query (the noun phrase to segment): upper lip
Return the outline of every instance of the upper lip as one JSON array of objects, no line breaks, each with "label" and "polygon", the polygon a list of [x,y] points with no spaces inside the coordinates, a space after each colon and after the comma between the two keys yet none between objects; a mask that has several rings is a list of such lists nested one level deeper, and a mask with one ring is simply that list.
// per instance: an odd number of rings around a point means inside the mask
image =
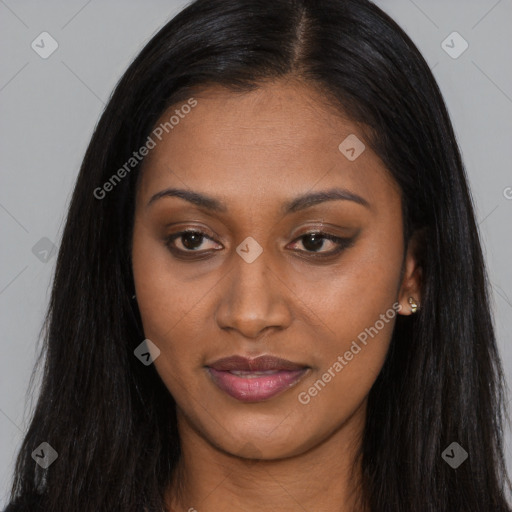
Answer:
[{"label": "upper lip", "polygon": [[288,370],[286,371],[300,370],[306,368],[307,366],[284,359],[268,355],[264,355],[254,358],[249,358],[237,355],[222,358],[208,365],[207,366],[216,370],[223,371],[228,371],[232,370],[239,371],[256,371],[279,370]]}]

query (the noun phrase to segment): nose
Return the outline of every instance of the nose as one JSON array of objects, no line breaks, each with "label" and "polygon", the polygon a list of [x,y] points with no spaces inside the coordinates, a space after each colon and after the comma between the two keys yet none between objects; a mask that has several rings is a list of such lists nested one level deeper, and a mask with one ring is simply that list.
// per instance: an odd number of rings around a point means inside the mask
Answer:
[{"label": "nose", "polygon": [[216,312],[216,320],[219,327],[225,330],[235,330],[245,337],[254,340],[260,339],[263,334],[272,329],[283,330],[290,324],[292,315],[289,306],[289,290],[276,273],[269,266],[264,251],[255,261],[248,263],[237,255],[234,256],[233,264],[235,268],[226,276],[220,302]]}]

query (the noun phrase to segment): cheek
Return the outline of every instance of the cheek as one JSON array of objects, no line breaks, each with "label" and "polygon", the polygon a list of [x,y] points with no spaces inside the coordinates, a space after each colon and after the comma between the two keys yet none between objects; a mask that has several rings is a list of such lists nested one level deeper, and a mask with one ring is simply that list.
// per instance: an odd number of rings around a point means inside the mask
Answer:
[{"label": "cheek", "polygon": [[[342,265],[334,269],[333,273],[321,288],[309,288],[314,291],[308,297],[309,305],[323,322],[317,332],[318,343],[313,346],[315,358],[321,362],[309,380],[297,390],[298,399],[320,415],[328,414],[328,409],[334,402],[338,406],[336,418],[351,412],[366,396],[382,368],[389,346],[398,309],[398,293],[403,252],[401,234],[395,237],[373,236],[369,235],[345,259]],[[308,288],[314,281],[309,276],[305,284]]]},{"label": "cheek", "polygon": [[191,323],[200,308],[201,296],[201,290],[196,286],[183,280],[178,267],[173,263],[168,250],[163,240],[158,240],[156,236],[148,231],[142,223],[136,222],[134,228],[132,255],[132,267],[136,291],[137,302],[146,335],[149,339],[153,338],[162,342],[173,338],[175,331],[179,330],[183,324]]},{"label": "cheek", "polygon": [[[375,324],[386,311],[390,310],[388,316],[395,317],[395,310],[391,308],[398,298],[403,254],[402,236],[400,232],[394,233],[382,230],[378,226],[368,230],[355,246],[342,255],[339,264],[331,266],[328,270],[317,269],[301,273],[300,280],[291,275],[287,276],[293,284],[293,291],[307,307],[302,309],[315,313],[310,317],[321,321],[319,328],[328,336],[318,348],[330,352],[343,349],[346,343],[356,338],[359,334]],[[383,327],[379,321],[383,337],[390,337],[392,329],[392,322],[387,321]]]},{"label": "cheek", "polygon": [[169,282],[160,248],[141,223],[136,222],[134,228],[132,255],[132,267],[135,286],[137,303],[143,323],[145,335],[150,339],[155,338],[157,333],[161,333],[171,328],[174,318],[178,313],[170,305],[176,302],[167,300],[175,293],[173,283]]},{"label": "cheek", "polygon": [[163,240],[159,240],[141,223],[136,222],[134,228],[132,254],[132,268],[136,291],[137,303],[141,316],[145,337],[152,341],[160,350],[160,355],[155,359],[154,366],[171,394],[179,401],[186,401],[197,392],[195,380],[190,376],[203,365],[201,359],[204,340],[204,333],[209,331],[205,324],[212,314],[208,309],[208,291],[214,287],[216,280],[208,274],[201,282],[201,286],[184,279],[184,274],[173,261]]}]

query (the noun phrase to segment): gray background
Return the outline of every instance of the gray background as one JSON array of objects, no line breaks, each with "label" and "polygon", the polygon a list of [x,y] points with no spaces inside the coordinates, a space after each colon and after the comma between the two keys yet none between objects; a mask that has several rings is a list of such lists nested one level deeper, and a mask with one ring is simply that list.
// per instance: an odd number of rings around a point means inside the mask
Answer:
[{"label": "gray background", "polygon": [[[49,296],[49,290],[55,262],[55,254],[42,252],[50,247],[46,238],[58,246],[62,231],[64,217],[82,157],[94,127],[113,88],[123,72],[142,47],[161,26],[184,6],[186,2],[173,0],[129,1],[68,0],[39,2],[31,1],[0,0],[0,40],[3,48],[0,69],[0,122],[1,158],[0,218],[1,234],[0,301],[3,356],[0,360],[0,508],[5,505],[13,468],[13,463],[35,401],[25,400],[29,377],[35,361],[37,340]],[[511,252],[512,176],[512,89],[511,42],[512,0],[381,0],[376,2],[401,25],[417,45],[431,67],[447,103],[469,176],[492,286],[498,342],[509,385],[512,381],[512,275],[510,271]],[[43,60],[31,47],[31,43],[44,31],[48,31],[60,46],[49,58]],[[470,46],[455,60],[440,45],[453,31],[458,31]],[[506,445],[508,466],[512,472],[512,436],[507,429]],[[461,48],[460,42],[448,40],[454,51]],[[37,375],[35,389],[40,389]]]}]

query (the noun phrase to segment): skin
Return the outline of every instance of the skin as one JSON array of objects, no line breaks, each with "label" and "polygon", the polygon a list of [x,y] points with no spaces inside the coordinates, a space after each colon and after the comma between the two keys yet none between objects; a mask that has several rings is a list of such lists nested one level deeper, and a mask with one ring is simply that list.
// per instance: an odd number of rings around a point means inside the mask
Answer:
[{"label": "skin", "polygon": [[[350,347],[353,340],[398,301],[403,315],[412,314],[408,299],[411,295],[419,305],[421,272],[415,257],[413,244],[404,250],[400,190],[369,145],[357,159],[349,162],[337,147],[350,133],[365,141],[360,128],[331,108],[315,89],[290,79],[281,79],[248,93],[236,93],[214,86],[193,97],[199,102],[147,156],[137,192],[132,257],[136,294],[146,336],[162,351],[153,364],[176,401],[183,456],[177,472],[180,488],[170,484],[167,495],[169,510],[207,512],[223,510],[269,511],[352,511],[355,506],[360,465],[354,463],[363,432],[368,394],[384,362],[396,315],[366,344],[306,405],[298,401],[298,394],[309,389]],[[235,354],[253,357],[268,353],[312,368],[297,385],[264,402],[242,403],[217,388],[204,368],[206,363]],[[329,200],[284,216],[281,207],[296,196],[336,187],[345,189],[366,199],[368,207],[349,200]],[[215,198],[225,204],[226,212],[214,212],[177,197],[163,197],[147,205],[153,195],[170,187],[189,189]],[[178,238],[170,245],[189,253],[212,250],[207,258],[186,260],[175,257],[166,244],[166,236],[192,228],[205,232],[210,238]],[[355,240],[353,245],[324,260],[313,256],[334,250],[338,245],[326,239],[315,247],[304,234],[320,229],[326,233]],[[251,264],[242,259],[235,249],[250,235],[264,250]],[[161,117],[167,121],[178,104]]]}]

